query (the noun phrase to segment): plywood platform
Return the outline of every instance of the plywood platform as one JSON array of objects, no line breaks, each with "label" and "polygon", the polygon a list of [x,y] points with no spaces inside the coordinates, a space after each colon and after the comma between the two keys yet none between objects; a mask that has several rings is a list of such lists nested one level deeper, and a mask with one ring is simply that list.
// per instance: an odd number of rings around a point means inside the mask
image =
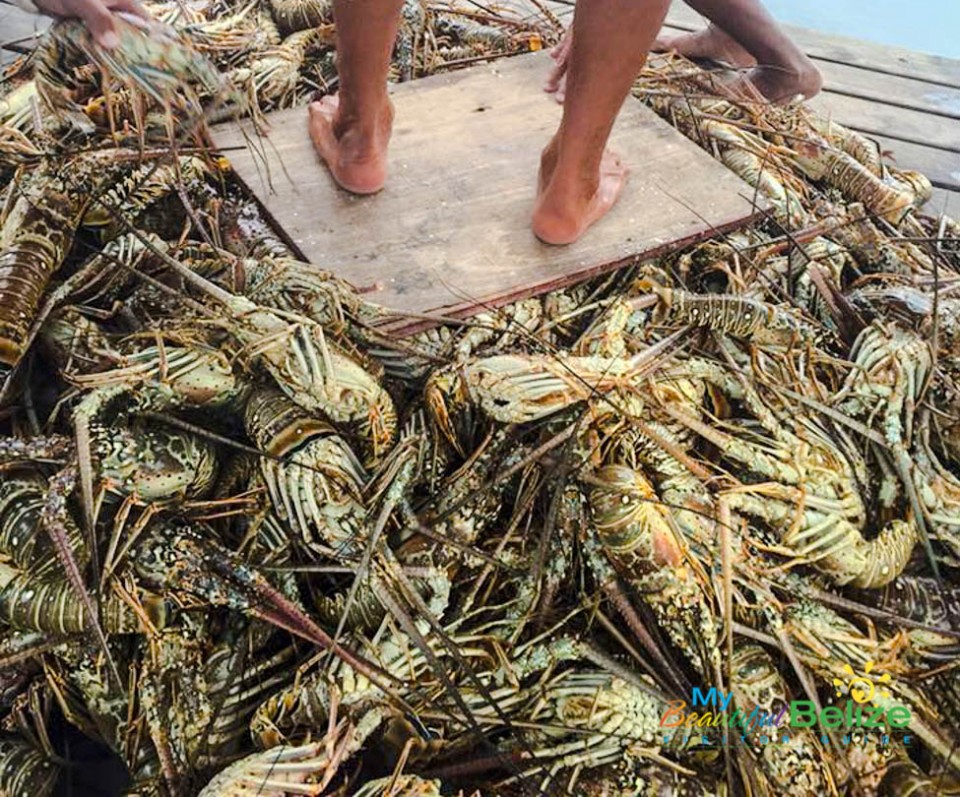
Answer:
[{"label": "plywood platform", "polygon": [[562,108],[540,90],[550,62],[542,52],[396,86],[393,90],[397,113],[387,189],[373,197],[355,198],[337,188],[310,146],[304,108],[272,114],[269,136],[259,139],[248,123],[215,127],[214,140],[275,223],[302,257],[366,290],[368,298],[398,313],[397,328],[406,331],[423,326],[423,315],[466,316],[482,309],[582,280],[642,256],[658,253],[748,222],[759,213],[754,190],[635,100],[629,99],[615,127],[612,145],[632,170],[627,190],[611,214],[572,247],[551,247],[536,241],[529,228],[540,151],[558,124]]}]

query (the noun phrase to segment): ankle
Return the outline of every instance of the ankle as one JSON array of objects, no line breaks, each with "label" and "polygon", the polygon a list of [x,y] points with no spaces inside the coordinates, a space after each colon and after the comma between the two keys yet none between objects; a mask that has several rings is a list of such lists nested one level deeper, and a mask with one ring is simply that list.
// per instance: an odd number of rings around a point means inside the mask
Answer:
[{"label": "ankle", "polygon": [[823,85],[823,79],[822,74],[819,69],[809,57],[803,55],[801,60],[796,65],[796,69],[798,81],[803,88],[805,96],[808,98],[820,92]]},{"label": "ankle", "polygon": [[822,75],[814,63],[805,57],[794,61],[781,61],[774,64],[755,67],[751,81],[772,102],[786,102],[800,95],[808,99],[818,94],[822,88]]},{"label": "ankle", "polygon": [[802,82],[820,79],[820,72],[812,60],[801,50],[791,44],[790,46],[779,47],[774,51],[764,54],[764,58],[758,60],[759,66],[768,66],[776,69],[783,74]]},{"label": "ankle", "polygon": [[599,187],[599,180],[566,182],[555,177],[545,185],[538,198],[534,214],[534,221],[546,221],[551,227],[574,231],[579,227],[586,212],[596,197]]},{"label": "ankle", "polygon": [[572,202],[589,200],[594,194],[599,186],[600,165],[594,158],[572,157],[569,149],[564,150],[560,135],[556,135],[541,152],[540,167],[540,175],[541,189],[561,201]]},{"label": "ankle", "polygon": [[384,90],[383,94],[370,101],[358,101],[349,96],[340,95],[338,110],[334,126],[339,129],[338,134],[348,131],[365,136],[374,134],[390,127],[393,121],[394,111],[392,102]]},{"label": "ankle", "polygon": [[599,169],[564,168],[563,163],[557,163],[549,182],[545,187],[545,193],[558,208],[565,207],[576,209],[586,204],[595,196],[600,184]]}]

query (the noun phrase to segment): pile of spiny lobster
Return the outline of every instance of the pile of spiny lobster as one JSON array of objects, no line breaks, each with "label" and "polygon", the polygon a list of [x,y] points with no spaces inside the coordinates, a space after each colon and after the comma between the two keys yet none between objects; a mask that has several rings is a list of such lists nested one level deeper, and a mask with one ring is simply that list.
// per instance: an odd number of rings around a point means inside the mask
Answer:
[{"label": "pile of spiny lobster", "polygon": [[[783,108],[725,98],[709,71],[671,55],[650,61],[634,93],[752,184],[772,211],[754,226],[571,288],[399,339],[381,331],[384,312],[333,275],[298,261],[204,141],[204,121],[287,106],[336,87],[329,2],[216,0],[150,6],[158,24],[121,23],[119,48],[100,51],[78,23],[60,22],[6,74],[0,102],[0,714],[0,794],[45,796],[73,781],[85,753],[123,764],[129,795],[651,795],[929,795],[956,792],[960,783],[960,420],[960,226],[923,212],[930,182],[890,165],[874,143],[797,105]],[[555,42],[556,21],[412,2],[406,3],[393,76],[401,80]]]}]

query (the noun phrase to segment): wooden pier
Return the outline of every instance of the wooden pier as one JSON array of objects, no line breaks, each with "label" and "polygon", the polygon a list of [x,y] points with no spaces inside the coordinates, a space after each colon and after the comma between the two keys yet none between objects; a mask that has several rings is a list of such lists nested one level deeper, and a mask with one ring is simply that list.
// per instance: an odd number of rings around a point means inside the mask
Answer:
[{"label": "wooden pier", "polygon": [[[955,217],[960,216],[960,60],[946,58],[785,25],[792,37],[816,63],[824,77],[824,92],[812,101],[813,107],[830,118],[873,139],[898,167],[920,171],[930,178],[935,188],[933,199],[924,210],[933,215],[943,213]],[[702,18],[679,0],[674,0],[666,25],[676,31],[698,30],[707,24]]]},{"label": "wooden pier", "polygon": [[[817,63],[825,78],[825,90],[813,105],[841,123],[873,137],[892,156],[899,167],[920,170],[932,180],[936,190],[927,212],[960,216],[960,60],[942,57],[786,25],[791,35]],[[0,2],[0,63],[5,63],[32,46],[36,32],[44,30],[48,21]],[[678,0],[674,2],[666,23],[674,30],[692,30],[705,26],[702,18]],[[551,1],[547,4],[563,22],[572,18],[572,3]],[[534,13],[538,13],[528,0],[516,0]]]},{"label": "wooden pier", "polygon": [[[960,216],[960,60],[947,58],[786,25],[791,35],[817,63],[825,78],[825,90],[813,105],[839,122],[876,139],[884,151],[891,153],[899,167],[920,170],[932,180],[936,190],[927,212]],[[0,64],[31,48],[35,33],[46,28],[46,20],[0,2]],[[704,26],[704,20],[681,2],[674,0],[666,25],[674,30],[693,30]],[[547,4],[562,21],[572,18],[572,3],[547,0]],[[513,6],[520,2],[531,14],[538,13],[529,0],[513,0]]]}]

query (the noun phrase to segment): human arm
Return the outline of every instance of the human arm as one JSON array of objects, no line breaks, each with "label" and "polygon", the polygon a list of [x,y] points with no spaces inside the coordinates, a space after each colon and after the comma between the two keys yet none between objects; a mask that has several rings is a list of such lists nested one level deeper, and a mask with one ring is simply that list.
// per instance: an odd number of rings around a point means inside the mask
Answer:
[{"label": "human arm", "polygon": [[149,17],[136,0],[14,0],[15,4],[27,11],[62,18],[77,18],[83,22],[100,45],[109,48],[115,47],[119,43],[115,27],[115,12],[126,12],[145,19]]}]

